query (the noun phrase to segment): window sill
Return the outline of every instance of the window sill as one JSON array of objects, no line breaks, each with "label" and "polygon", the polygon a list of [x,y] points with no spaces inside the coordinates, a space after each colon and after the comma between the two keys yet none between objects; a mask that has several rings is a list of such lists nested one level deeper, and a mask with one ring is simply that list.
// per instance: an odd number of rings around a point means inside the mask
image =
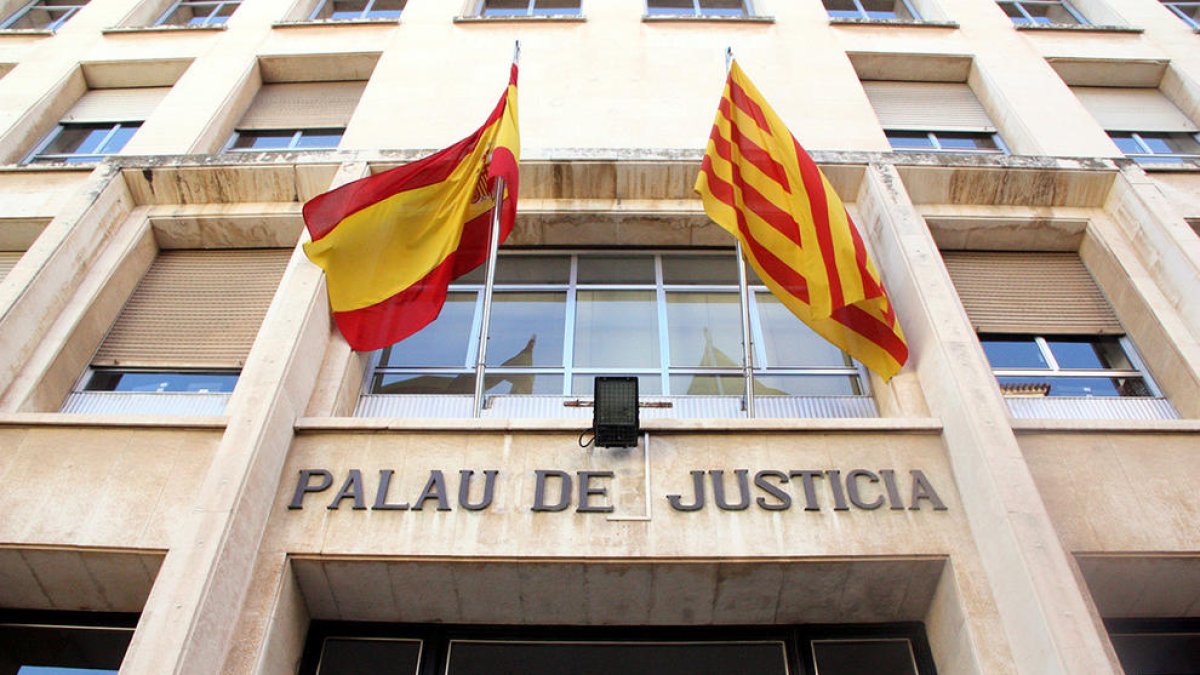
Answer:
[{"label": "window sill", "polygon": [[453,19],[454,23],[510,23],[514,22],[521,23],[583,23],[587,19],[582,15],[565,15],[504,16],[458,16]]},{"label": "window sill", "polygon": [[1200,420],[1189,419],[1151,420],[1124,420],[1102,419],[1085,420],[1071,419],[1013,419],[1012,424],[1013,431],[1019,434],[1052,433],[1191,433],[1200,432]]},{"label": "window sill", "polygon": [[104,29],[102,33],[106,35],[113,34],[138,33],[161,33],[184,32],[217,32],[227,30],[224,24],[218,25],[202,25],[198,26],[182,25],[139,26],[127,27],[112,27]]},{"label": "window sill", "polygon": [[23,412],[17,413],[0,414],[0,427],[75,427],[142,428],[191,429],[224,429],[229,421],[224,416],[178,416],[156,415],[119,415]]},{"label": "window sill", "polygon": [[775,23],[775,17],[763,15],[751,16],[706,16],[684,15],[643,15],[642,22],[653,23],[705,22],[726,23],[771,24]]},{"label": "window sill", "polygon": [[949,21],[934,21],[899,19],[882,19],[839,17],[830,17],[829,21],[830,25],[846,25],[899,26],[919,28],[957,29],[961,26],[957,22]]},{"label": "window sill", "polygon": [[1133,159],[1134,163],[1139,167],[1148,173],[1200,173],[1200,159],[1188,160],[1177,162],[1141,162]]},{"label": "window sill", "polygon": [[[661,419],[641,420],[641,431],[657,433],[693,433],[700,431],[711,433],[743,433],[747,431],[782,432],[792,433],[803,432],[827,433],[832,432],[893,432],[927,434],[941,434],[942,421],[932,418],[897,418],[823,419],[805,418],[801,419]],[[298,419],[293,427],[297,432],[320,433],[347,433],[389,431],[441,431],[489,433],[522,431],[535,432],[559,432],[576,434],[591,426],[590,412],[588,419],[481,419],[308,417]]]},{"label": "window sill", "polygon": [[47,36],[53,36],[56,31],[49,29],[20,29],[6,28],[0,30],[0,36],[28,36],[32,37]]},{"label": "window sill", "polygon": [[1144,33],[1144,29],[1135,27],[1112,25],[1090,25],[1068,24],[1013,24],[1017,31],[1058,31],[1069,32],[1102,33],[1138,34]]},{"label": "window sill", "polygon": [[399,18],[362,18],[358,19],[324,19],[289,21],[276,22],[272,24],[272,28],[282,29],[312,27],[329,26],[364,25],[389,25],[393,26],[399,24]]}]

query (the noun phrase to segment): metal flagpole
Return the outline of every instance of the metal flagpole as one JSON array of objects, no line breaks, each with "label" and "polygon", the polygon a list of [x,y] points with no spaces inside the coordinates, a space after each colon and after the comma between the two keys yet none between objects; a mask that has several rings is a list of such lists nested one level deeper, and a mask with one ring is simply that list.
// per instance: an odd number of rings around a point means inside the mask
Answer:
[{"label": "metal flagpole", "polygon": [[[744,394],[747,418],[755,418],[755,412],[753,382],[753,368],[750,317],[750,300],[748,284],[748,279],[741,241],[739,240],[736,245],[741,313],[743,357],[743,378],[745,386]],[[726,64],[727,74],[731,67],[733,56],[731,47],[726,49]]]},{"label": "metal flagpole", "polygon": [[[484,296],[475,370],[475,383],[473,403],[473,418],[481,417],[485,387],[484,371],[485,367],[495,273],[495,265],[498,252],[503,202],[506,187],[503,178],[497,177],[495,186],[494,199],[486,265]],[[512,60],[515,65],[519,60],[520,42],[516,41]]]}]

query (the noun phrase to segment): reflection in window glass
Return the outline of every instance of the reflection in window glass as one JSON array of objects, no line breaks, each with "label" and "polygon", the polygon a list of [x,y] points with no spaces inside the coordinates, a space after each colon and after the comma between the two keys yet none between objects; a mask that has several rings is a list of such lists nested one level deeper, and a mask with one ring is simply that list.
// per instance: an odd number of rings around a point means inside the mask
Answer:
[{"label": "reflection in window glass", "polygon": [[489,396],[496,395],[558,395],[562,393],[563,379],[560,374],[548,374],[500,371],[494,370],[489,374],[485,375],[485,394]]},{"label": "reflection in window glass", "polygon": [[85,387],[85,391],[109,391],[150,393],[179,392],[204,393],[223,393],[232,392],[239,377],[239,372],[140,371],[126,371],[102,369],[94,371]]},{"label": "reflection in window glass", "polygon": [[738,285],[738,269],[735,258],[728,256],[702,256],[662,255],[663,283],[669,285]]},{"label": "reflection in window glass", "polygon": [[498,673],[519,673],[533,675],[628,675],[632,673],[687,673],[691,675],[727,675],[731,673],[753,673],[757,675],[787,675],[785,645],[777,642],[749,643],[565,643],[543,642],[534,643],[454,641],[450,644],[447,675],[494,675]]},{"label": "reflection in window glass", "polygon": [[[564,284],[568,282],[570,271],[570,258],[566,256],[505,255],[498,258],[495,275],[495,284]],[[476,282],[484,283],[484,266],[482,265],[475,271],[479,273]]]},{"label": "reflection in window glass", "polygon": [[1040,347],[1032,337],[995,337],[987,338],[981,337],[980,340],[990,364],[994,368],[1046,368],[1050,367]]},{"label": "reflection in window glass", "polygon": [[739,296],[731,293],[668,293],[666,297],[669,334],[670,366],[675,367],[736,368],[742,365],[740,302]]},{"label": "reflection in window glass", "polygon": [[578,291],[575,337],[575,365],[581,367],[625,368],[656,368],[659,364],[658,317],[654,291]]},{"label": "reflection in window glass", "polygon": [[754,390],[757,395],[766,396],[856,396],[864,394],[858,375],[769,375],[755,374],[754,379]]},{"label": "reflection in window glass", "polygon": [[419,666],[422,644],[419,640],[330,638],[324,641],[322,649],[322,657],[318,675],[364,675],[382,673],[394,673],[398,675],[415,675]]},{"label": "reflection in window glass", "polygon": [[383,350],[380,363],[389,366],[419,367],[424,366],[451,367],[466,367],[468,363],[468,349],[473,332],[477,299],[475,293],[465,292],[449,293],[438,318],[419,332],[400,342]]},{"label": "reflection in window glass", "polygon": [[654,284],[656,280],[653,256],[643,255],[609,256],[603,255],[581,256],[578,263],[578,284]]},{"label": "reflection in window glass", "polygon": [[597,375],[602,375],[606,377],[637,377],[638,383],[639,396],[654,395],[662,395],[661,377],[656,373],[651,375],[631,373],[596,372],[588,374],[576,375],[572,381],[572,394],[589,396],[593,394],[594,388],[594,380]]},{"label": "reflection in window glass", "polygon": [[1005,395],[1030,396],[1110,397],[1146,397],[1155,395],[1147,378],[1136,366],[1119,336],[1055,336],[1051,337],[985,334],[979,339]]},{"label": "reflection in window glass", "polygon": [[766,363],[757,366],[797,368],[808,367],[846,367],[851,363],[846,355],[838,348],[814,333],[806,326],[798,321],[782,303],[771,294],[759,292],[755,296],[762,329],[762,343],[766,357]]},{"label": "reflection in window glass", "polygon": [[1109,636],[1126,675],[1157,675],[1165,673],[1200,673],[1200,631],[1177,630],[1173,631],[1159,628],[1154,632],[1114,632]]},{"label": "reflection in window glass", "polygon": [[492,314],[486,358],[487,366],[516,367],[548,366],[553,367],[561,365],[563,354],[563,326],[565,318],[565,294],[561,293],[497,293],[493,295]]},{"label": "reflection in window glass", "polygon": [[441,395],[470,395],[474,393],[474,372],[454,374],[400,374],[377,373],[374,378],[372,389],[373,393],[386,394]]}]

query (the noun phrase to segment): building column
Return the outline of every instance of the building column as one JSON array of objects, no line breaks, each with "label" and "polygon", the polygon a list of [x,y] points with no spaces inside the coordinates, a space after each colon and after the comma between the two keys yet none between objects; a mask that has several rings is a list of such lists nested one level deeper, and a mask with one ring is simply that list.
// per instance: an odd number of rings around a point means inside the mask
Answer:
[{"label": "building column", "polygon": [[1012,656],[1015,672],[1034,675],[1122,673],[1068,553],[1061,544],[1011,428],[1006,407],[978,341],[942,263],[936,244],[908,196],[899,173],[893,165],[871,164],[858,202],[913,355],[907,367],[917,369],[931,413],[943,421],[946,451]]}]

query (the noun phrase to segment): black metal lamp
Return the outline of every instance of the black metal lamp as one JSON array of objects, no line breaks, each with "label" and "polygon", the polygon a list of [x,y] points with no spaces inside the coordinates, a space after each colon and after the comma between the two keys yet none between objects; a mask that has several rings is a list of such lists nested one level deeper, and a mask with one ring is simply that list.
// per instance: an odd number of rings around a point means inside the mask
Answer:
[{"label": "black metal lamp", "polygon": [[597,447],[637,447],[640,430],[638,399],[638,379],[634,377],[595,377],[594,382],[594,416],[593,420],[594,442]]}]

